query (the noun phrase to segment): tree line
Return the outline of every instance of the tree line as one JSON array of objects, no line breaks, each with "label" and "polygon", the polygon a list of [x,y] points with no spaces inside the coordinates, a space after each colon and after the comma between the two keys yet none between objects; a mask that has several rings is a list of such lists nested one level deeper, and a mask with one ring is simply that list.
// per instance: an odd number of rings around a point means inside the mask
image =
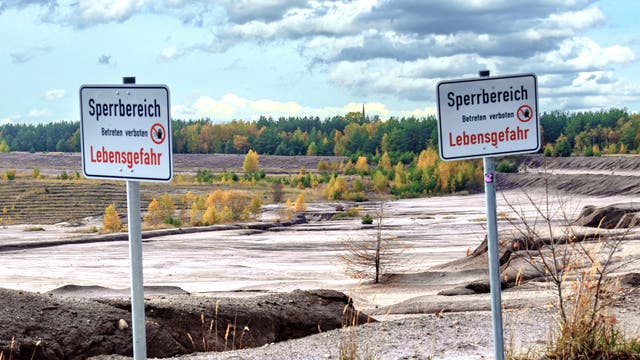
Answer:
[{"label": "tree line", "polygon": [[[318,117],[282,117],[277,119],[262,117],[255,121],[235,120],[231,122],[218,124],[208,119],[192,120],[172,120],[173,152],[178,153],[227,153],[246,154],[249,148],[262,155],[338,155],[342,156],[379,155],[386,152],[391,156],[394,163],[398,160],[409,161],[423,150],[437,148],[438,143],[437,120],[435,116],[394,118],[381,120],[377,117],[365,117],[359,111],[322,119]],[[617,154],[640,153],[640,114],[631,114],[625,109],[612,108],[608,110],[581,112],[566,112],[554,111],[540,116],[543,147],[541,151],[550,156]],[[0,125],[0,152],[13,151],[48,152],[80,152],[79,122],[63,122],[33,125],[21,124],[10,124]]]}]

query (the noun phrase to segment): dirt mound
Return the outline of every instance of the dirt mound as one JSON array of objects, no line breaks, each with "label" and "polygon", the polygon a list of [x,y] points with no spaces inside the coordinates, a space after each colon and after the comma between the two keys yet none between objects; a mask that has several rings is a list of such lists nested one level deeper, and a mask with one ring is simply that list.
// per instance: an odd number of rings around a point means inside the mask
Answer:
[{"label": "dirt mound", "polygon": [[549,188],[558,190],[567,193],[580,194],[594,196],[635,195],[640,194],[640,178],[631,176],[626,176],[595,174],[552,174],[544,175],[540,173],[501,173],[496,176],[498,190],[503,191],[517,189],[528,189],[543,188],[548,184]]},{"label": "dirt mound", "polygon": [[540,155],[527,155],[518,158],[521,168],[528,169],[548,169],[550,170],[557,169],[590,170],[592,171],[596,170],[601,172],[606,171],[615,173],[617,171],[640,171],[640,157],[636,156],[615,155],[611,156],[588,157],[582,156],[560,157],[547,157]]},{"label": "dirt mound", "polygon": [[[146,316],[147,352],[150,357],[167,357],[199,351],[218,351],[261,346],[265,344],[301,337],[341,327],[356,318],[356,323],[361,324],[369,321],[366,316],[354,311],[350,298],[340,292],[329,290],[302,291],[249,298],[214,298],[183,295],[159,296],[147,300],[145,307]],[[103,354],[132,355],[132,342],[130,304],[128,299],[108,298],[94,300],[75,297],[63,297],[52,294],[40,294],[4,289],[0,289],[0,352],[6,357],[16,359],[82,359]]]},{"label": "dirt mound", "polygon": [[595,206],[585,206],[574,223],[574,225],[608,229],[617,228],[627,228],[636,223],[635,219],[639,211],[640,213],[640,203],[625,203],[599,207]]}]

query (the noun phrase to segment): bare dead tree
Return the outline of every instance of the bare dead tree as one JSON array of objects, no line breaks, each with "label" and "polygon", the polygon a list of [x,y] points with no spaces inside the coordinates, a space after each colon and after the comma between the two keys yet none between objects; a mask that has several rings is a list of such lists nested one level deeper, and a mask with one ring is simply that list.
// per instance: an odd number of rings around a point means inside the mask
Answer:
[{"label": "bare dead tree", "polygon": [[344,246],[345,252],[341,257],[346,265],[346,272],[359,279],[372,278],[375,284],[380,283],[382,275],[398,260],[398,256],[408,249],[408,244],[399,242],[396,238],[383,237],[384,202],[381,201],[376,211],[375,236],[359,240],[349,238],[344,241]]}]

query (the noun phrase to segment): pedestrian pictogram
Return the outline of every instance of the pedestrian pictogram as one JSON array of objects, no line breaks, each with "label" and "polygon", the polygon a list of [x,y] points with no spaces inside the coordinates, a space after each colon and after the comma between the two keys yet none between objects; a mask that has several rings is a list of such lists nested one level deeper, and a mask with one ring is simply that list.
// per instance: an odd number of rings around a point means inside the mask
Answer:
[{"label": "pedestrian pictogram", "polygon": [[518,108],[517,113],[517,117],[519,121],[523,122],[527,122],[532,119],[534,113],[532,108],[528,105],[523,105]]},{"label": "pedestrian pictogram", "polygon": [[159,123],[155,123],[151,128],[150,134],[151,138],[154,143],[159,145],[163,143],[166,138],[166,132],[162,124]]}]

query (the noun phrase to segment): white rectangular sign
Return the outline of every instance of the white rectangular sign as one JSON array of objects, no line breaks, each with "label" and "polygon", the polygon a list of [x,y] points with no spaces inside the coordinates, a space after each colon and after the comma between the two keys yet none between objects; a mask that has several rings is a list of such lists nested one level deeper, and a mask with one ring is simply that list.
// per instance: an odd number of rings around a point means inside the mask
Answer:
[{"label": "white rectangular sign", "polygon": [[540,142],[537,95],[537,80],[534,74],[515,75],[444,81],[437,84],[439,145],[441,159],[446,160],[456,160],[481,157],[536,152],[540,149]]},{"label": "white rectangular sign", "polygon": [[80,88],[81,138],[83,173],[87,178],[101,178],[123,180],[158,181],[170,181],[173,176],[171,131],[169,101],[169,89],[163,85],[84,85]]}]

